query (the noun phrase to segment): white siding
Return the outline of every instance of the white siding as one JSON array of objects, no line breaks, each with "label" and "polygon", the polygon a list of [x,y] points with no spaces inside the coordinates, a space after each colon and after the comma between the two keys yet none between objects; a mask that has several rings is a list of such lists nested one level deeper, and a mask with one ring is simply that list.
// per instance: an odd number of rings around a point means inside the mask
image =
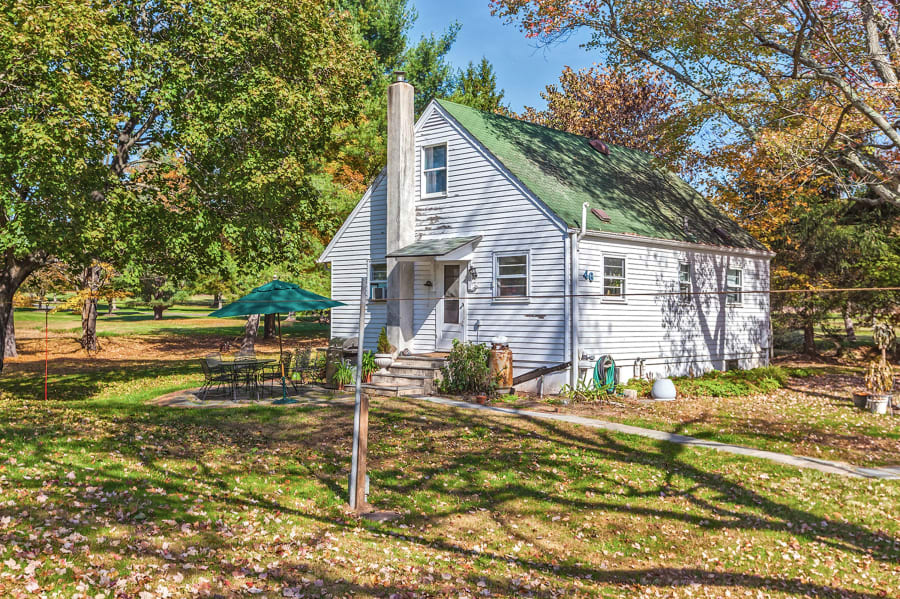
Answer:
[{"label": "white siding", "polygon": [[[360,280],[366,273],[370,260],[382,261],[385,253],[386,179],[381,175],[368,190],[340,233],[328,255],[331,266],[331,298],[348,303],[348,305],[331,309],[331,337],[356,337],[358,331]],[[377,302],[368,303],[363,347],[374,350],[380,330],[386,321],[386,304]]]},{"label": "white siding", "polygon": [[[470,264],[477,270],[477,290],[468,293],[464,301],[467,308],[466,340],[485,342],[497,335],[505,335],[509,340],[517,372],[548,363],[565,361],[565,318],[564,298],[566,282],[565,263],[565,231],[556,217],[548,214],[543,206],[526,196],[501,169],[477,145],[458,131],[440,112],[435,111],[423,121],[417,134],[417,173],[421,173],[421,147],[446,142],[448,146],[448,184],[446,197],[421,199],[421,174],[417,178],[417,239],[478,235],[484,236],[473,253]],[[493,253],[511,251],[530,252],[530,289],[536,297],[525,303],[512,303],[493,300]],[[416,338],[415,351],[432,351],[435,346],[435,300],[423,299],[416,302],[415,325],[421,332]],[[417,264],[415,290],[417,298],[432,298],[440,293],[429,264]],[[425,280],[433,280],[434,287],[424,287]]]},{"label": "white siding", "polygon": [[[692,290],[702,292],[725,291],[726,267],[741,268],[743,273],[742,290],[769,290],[769,258],[709,250],[682,250],[646,241],[613,241],[584,238],[579,246],[579,341],[582,351],[593,355],[610,354],[621,368],[624,380],[636,374],[632,369],[636,358],[645,358],[647,372],[662,375],[685,375],[692,371],[697,374],[713,369],[724,369],[726,360],[737,359],[741,368],[766,364],[770,345],[769,322],[769,299],[767,293],[746,293],[740,305],[727,305],[725,295],[695,295],[685,304],[679,295],[678,271],[680,262],[690,262]],[[624,300],[602,299],[604,254],[626,258],[626,296]],[[593,283],[583,279],[584,271],[594,272]]]}]

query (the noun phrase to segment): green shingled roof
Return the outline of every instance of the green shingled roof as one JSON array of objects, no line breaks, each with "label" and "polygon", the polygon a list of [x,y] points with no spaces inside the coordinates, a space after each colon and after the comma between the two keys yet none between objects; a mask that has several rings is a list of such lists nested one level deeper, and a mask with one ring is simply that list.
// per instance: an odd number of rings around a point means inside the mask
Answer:
[{"label": "green shingled roof", "polygon": [[[571,228],[580,228],[583,202],[606,213],[611,221],[605,223],[588,211],[587,229],[706,244],[764,250],[764,246],[683,180],[654,161],[653,157],[643,152],[608,143],[609,154],[605,155],[592,148],[586,138],[511,118],[485,112],[444,100],[438,100],[439,104],[553,212]],[[688,220],[687,233],[684,227],[685,216]]]}]

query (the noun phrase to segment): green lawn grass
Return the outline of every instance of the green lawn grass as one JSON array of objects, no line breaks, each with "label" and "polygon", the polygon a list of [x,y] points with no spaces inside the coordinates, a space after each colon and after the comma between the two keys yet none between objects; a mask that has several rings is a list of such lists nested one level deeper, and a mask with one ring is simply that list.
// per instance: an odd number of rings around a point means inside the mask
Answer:
[{"label": "green lawn grass", "polygon": [[11,368],[0,381],[0,595],[103,597],[237,597],[412,596],[591,597],[673,596],[678,597],[891,597],[900,595],[899,484],[838,477],[715,452],[553,423],[466,411],[409,400],[373,400],[369,454],[372,504],[402,515],[395,523],[360,521],[345,508],[353,406],[182,410],[157,406],[147,401],[170,390],[196,385],[198,378],[188,363],[161,362],[90,365],[53,377],[51,402],[38,401],[43,384],[30,370]]},{"label": "green lawn grass", "polygon": [[[97,324],[97,337],[186,335],[232,337],[243,335],[246,319],[241,317],[221,318],[212,318],[208,316],[212,309],[208,307],[191,305],[177,305],[165,311],[162,320],[154,320],[152,310],[139,308],[122,308],[112,314],[106,314],[105,306],[101,304]],[[15,311],[16,334],[33,336],[44,331],[45,312],[34,309],[23,308]],[[81,314],[66,311],[49,313],[48,329],[52,333],[81,335]],[[328,327],[302,318],[292,322],[282,321],[283,334],[288,337],[302,337],[320,333]]]}]

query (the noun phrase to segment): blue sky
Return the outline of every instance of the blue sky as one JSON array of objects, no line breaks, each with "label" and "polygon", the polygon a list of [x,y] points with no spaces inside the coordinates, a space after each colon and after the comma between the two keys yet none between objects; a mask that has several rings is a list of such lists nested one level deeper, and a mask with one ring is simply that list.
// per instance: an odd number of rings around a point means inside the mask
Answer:
[{"label": "blue sky", "polygon": [[587,51],[578,46],[590,38],[585,33],[549,48],[538,48],[535,40],[530,40],[514,25],[505,25],[499,18],[491,16],[488,0],[414,0],[414,4],[419,15],[411,33],[412,41],[424,34],[443,32],[449,23],[457,21],[463,26],[449,55],[450,62],[456,67],[464,67],[469,61],[478,62],[484,55],[493,64],[497,77],[497,85],[505,91],[505,102],[517,113],[526,105],[543,108],[545,104],[539,95],[546,85],[557,82],[563,67],[567,65],[577,69],[589,66],[601,60],[598,51]]}]

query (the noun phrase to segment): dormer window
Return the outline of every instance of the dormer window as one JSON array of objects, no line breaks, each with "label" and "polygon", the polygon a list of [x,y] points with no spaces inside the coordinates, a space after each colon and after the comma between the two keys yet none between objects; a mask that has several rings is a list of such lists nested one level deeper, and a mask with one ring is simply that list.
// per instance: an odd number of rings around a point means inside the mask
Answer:
[{"label": "dormer window", "polygon": [[441,144],[425,147],[424,150],[423,165],[424,197],[437,196],[445,195],[447,190],[447,144]]}]

